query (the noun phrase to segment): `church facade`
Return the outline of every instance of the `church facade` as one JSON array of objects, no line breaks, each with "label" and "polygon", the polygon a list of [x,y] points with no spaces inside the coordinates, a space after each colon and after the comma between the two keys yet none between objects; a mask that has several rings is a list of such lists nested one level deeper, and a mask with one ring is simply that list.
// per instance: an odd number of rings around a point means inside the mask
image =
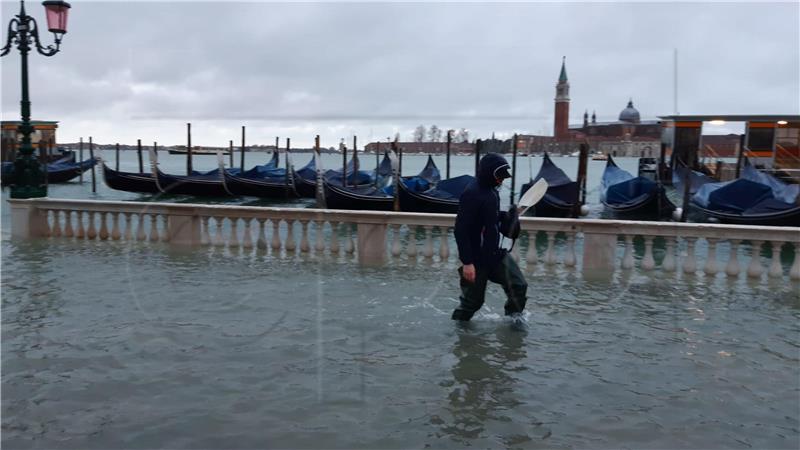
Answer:
[{"label": "church facade", "polygon": [[660,150],[661,124],[659,120],[642,120],[631,99],[620,113],[616,121],[597,122],[594,110],[590,118],[587,109],[584,113],[582,124],[569,124],[570,99],[569,94],[570,87],[566,69],[566,62],[564,57],[556,86],[553,136],[519,135],[520,146],[530,152],[540,153],[545,151],[558,154],[569,154],[577,152],[581,143],[589,142],[590,151],[610,154],[614,156],[656,156]]}]

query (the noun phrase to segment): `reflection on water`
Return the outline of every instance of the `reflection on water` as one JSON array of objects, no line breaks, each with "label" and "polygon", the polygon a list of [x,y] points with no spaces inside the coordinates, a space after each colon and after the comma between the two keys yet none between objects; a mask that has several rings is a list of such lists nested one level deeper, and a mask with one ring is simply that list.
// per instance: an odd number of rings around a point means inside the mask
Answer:
[{"label": "reflection on water", "polygon": [[[513,410],[520,403],[517,391],[526,387],[516,383],[515,372],[526,370],[521,361],[525,359],[527,350],[524,345],[524,333],[498,329],[494,334],[471,330],[471,325],[467,325],[456,333],[457,339],[451,351],[457,360],[452,369],[454,384],[448,395],[448,405],[446,409],[452,418],[449,422],[441,423],[441,430],[452,437],[455,441],[467,445],[471,440],[479,438],[486,430],[487,421],[513,422],[514,418],[508,411]],[[518,424],[517,438],[527,436],[528,427],[524,424]],[[437,416],[433,423],[438,422],[442,419]]]}]

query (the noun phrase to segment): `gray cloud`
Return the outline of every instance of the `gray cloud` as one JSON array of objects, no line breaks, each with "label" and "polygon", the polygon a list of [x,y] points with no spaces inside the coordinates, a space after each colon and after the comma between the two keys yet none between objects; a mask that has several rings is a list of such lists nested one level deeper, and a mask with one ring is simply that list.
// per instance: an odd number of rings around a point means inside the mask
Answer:
[{"label": "gray cloud", "polygon": [[[218,146],[238,137],[241,125],[248,125],[249,142],[270,143],[276,134],[308,146],[318,132],[327,146],[354,132],[364,139],[386,137],[398,131],[407,136],[420,123],[448,128],[467,127],[476,135],[551,132],[554,89],[562,55],[566,55],[571,87],[571,119],[578,123],[585,109],[597,110],[599,120],[613,120],[631,96],[645,119],[673,112],[672,48],[679,49],[679,107],[681,113],[800,113],[800,6],[796,3],[503,3],[459,3],[419,4],[374,3],[94,2],[74,1],[62,52],[51,58],[31,56],[31,83],[34,118],[61,121],[59,140],[73,141],[92,134],[98,142],[133,142],[136,138],[168,144],[182,143],[186,120],[195,123],[195,142]],[[13,52],[2,59],[2,111],[4,120],[18,117],[19,55]],[[2,2],[4,25],[17,8],[17,2]],[[36,3],[28,3],[28,10],[43,22],[43,9]]]}]

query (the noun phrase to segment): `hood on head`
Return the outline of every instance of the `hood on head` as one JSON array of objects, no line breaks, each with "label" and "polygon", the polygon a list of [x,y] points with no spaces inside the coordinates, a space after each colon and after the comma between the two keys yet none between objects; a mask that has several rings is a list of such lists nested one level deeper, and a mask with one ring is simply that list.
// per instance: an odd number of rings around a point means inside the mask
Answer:
[{"label": "hood on head", "polygon": [[501,155],[494,153],[489,153],[480,158],[477,178],[480,184],[485,187],[494,187],[498,185],[496,181],[497,175],[507,175],[500,178],[507,178],[510,172],[507,160]]}]

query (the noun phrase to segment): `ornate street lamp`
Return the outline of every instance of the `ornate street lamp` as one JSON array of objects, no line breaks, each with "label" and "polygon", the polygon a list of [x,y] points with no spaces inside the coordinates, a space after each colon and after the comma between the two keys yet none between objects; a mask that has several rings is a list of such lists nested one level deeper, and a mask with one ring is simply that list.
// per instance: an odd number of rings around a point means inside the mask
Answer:
[{"label": "ornate street lamp", "polygon": [[9,22],[8,29],[7,43],[0,51],[0,56],[4,56],[9,53],[12,45],[16,45],[21,54],[21,83],[22,87],[21,108],[21,123],[17,130],[22,137],[17,158],[14,163],[13,178],[10,194],[11,198],[24,198],[43,197],[47,195],[47,190],[45,180],[46,173],[42,171],[40,164],[33,155],[34,151],[31,138],[34,129],[30,122],[30,105],[28,83],[28,54],[34,44],[37,51],[44,56],[54,56],[60,49],[61,40],[67,29],[67,19],[70,5],[63,1],[44,1],[49,31],[55,34],[55,44],[44,46],[40,43],[37,21],[32,17],[27,15],[25,11],[24,0],[20,0],[20,13]]}]

